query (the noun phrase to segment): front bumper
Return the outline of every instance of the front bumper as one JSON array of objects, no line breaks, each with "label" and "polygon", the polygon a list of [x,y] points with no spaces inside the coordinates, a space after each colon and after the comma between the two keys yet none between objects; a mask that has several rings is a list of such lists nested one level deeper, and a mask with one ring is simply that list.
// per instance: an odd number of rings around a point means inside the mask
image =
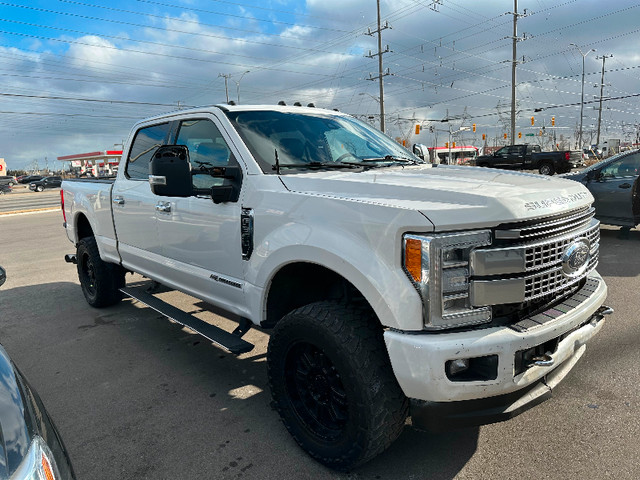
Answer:
[{"label": "front bumper", "polygon": [[[384,335],[391,363],[397,379],[406,396],[412,399],[416,412],[419,404],[424,408],[445,404],[439,408],[450,413],[469,410],[466,401],[485,400],[491,397],[501,397],[485,403],[493,409],[497,408],[505,414],[505,419],[520,413],[525,405],[532,406],[549,397],[550,378],[556,384],[565,376],[583,354],[587,343],[600,329],[604,322],[601,307],[606,297],[608,287],[595,271],[588,277],[587,285],[555,307],[509,327],[497,327],[450,333],[414,333],[389,330]],[[497,372],[488,379],[467,381],[453,381],[447,376],[446,363],[458,359],[484,358],[490,356],[497,356]],[[523,369],[517,358],[520,352],[556,341],[558,346],[550,354],[552,365],[534,365]],[[481,405],[470,409],[479,411],[477,424],[494,422],[495,415],[482,413],[486,408]]]}]

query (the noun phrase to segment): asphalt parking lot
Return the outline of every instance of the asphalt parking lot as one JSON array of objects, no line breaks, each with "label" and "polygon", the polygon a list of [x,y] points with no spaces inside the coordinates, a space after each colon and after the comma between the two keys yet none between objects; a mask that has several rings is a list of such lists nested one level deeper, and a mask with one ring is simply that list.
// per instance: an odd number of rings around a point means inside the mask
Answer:
[{"label": "asphalt parking lot", "polygon": [[[616,311],[589,345],[586,354],[549,401],[506,423],[438,434],[426,434],[407,427],[397,442],[385,453],[350,474],[329,471],[306,456],[289,436],[271,407],[264,357],[269,335],[254,329],[246,336],[257,348],[241,357],[233,357],[130,299],[104,310],[91,309],[82,297],[74,266],[64,263],[63,255],[74,250],[65,235],[60,211],[22,216],[0,216],[0,262],[8,271],[8,281],[0,291],[0,341],[39,393],[56,422],[67,445],[79,479],[163,479],[230,478],[269,479],[472,479],[555,478],[568,479],[640,479],[640,372],[638,354],[640,339],[640,232],[636,228],[623,238],[617,228],[603,227],[599,270],[609,285],[609,303]],[[182,294],[171,292],[162,295],[199,317],[226,327],[231,323],[213,314],[203,303]],[[141,277],[130,278],[130,282],[143,281]]]}]

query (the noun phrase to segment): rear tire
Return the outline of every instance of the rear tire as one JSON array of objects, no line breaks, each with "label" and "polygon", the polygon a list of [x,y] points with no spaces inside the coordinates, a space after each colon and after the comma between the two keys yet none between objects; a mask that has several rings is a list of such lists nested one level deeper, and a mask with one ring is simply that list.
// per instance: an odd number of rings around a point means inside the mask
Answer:
[{"label": "rear tire", "polygon": [[486,168],[490,166],[486,163],[482,163],[477,166],[484,168]]},{"label": "rear tire", "polygon": [[274,402],[284,424],[297,443],[311,456],[328,467],[341,470],[351,469],[366,462],[386,449],[401,434],[408,412],[408,403],[393,374],[382,335],[382,330],[367,309],[327,301],[315,303],[294,310],[278,322],[271,336],[267,356],[269,380]]},{"label": "rear tire", "polygon": [[88,237],[81,239],[78,245],[76,254],[78,275],[83,293],[87,302],[92,306],[98,308],[110,306],[119,302],[122,298],[122,293],[118,290],[125,285],[125,272],[120,266],[105,262],[100,257],[96,241],[94,237]]},{"label": "rear tire", "polygon": [[546,163],[541,164],[539,168],[539,173],[542,175],[552,175],[555,173],[554,166],[550,163],[544,162]]}]

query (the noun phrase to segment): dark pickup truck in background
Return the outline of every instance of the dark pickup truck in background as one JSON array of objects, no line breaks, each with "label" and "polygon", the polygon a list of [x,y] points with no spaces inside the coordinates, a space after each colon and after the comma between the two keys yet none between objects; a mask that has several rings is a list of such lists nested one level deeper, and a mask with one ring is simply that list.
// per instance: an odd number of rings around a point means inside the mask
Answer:
[{"label": "dark pickup truck in background", "polygon": [[552,175],[555,173],[566,173],[571,171],[571,169],[583,165],[583,160],[581,151],[562,151],[542,152],[540,146],[536,145],[521,145],[515,145],[505,146],[490,155],[483,155],[476,158],[476,166],[509,169],[537,169],[541,175]]}]

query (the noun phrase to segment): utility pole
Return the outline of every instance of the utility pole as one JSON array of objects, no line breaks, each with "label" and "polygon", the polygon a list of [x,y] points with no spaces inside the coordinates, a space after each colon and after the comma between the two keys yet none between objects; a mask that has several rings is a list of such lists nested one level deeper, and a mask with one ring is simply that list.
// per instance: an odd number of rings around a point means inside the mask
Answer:
[{"label": "utility pole", "polygon": [[597,136],[596,145],[598,146],[600,143],[601,121],[602,108],[603,96],[604,78],[605,70],[605,64],[606,58],[612,58],[613,56],[612,54],[608,55],[605,54],[599,57],[597,55],[596,59],[602,59],[602,69],[600,87],[599,110],[598,115],[597,132]]},{"label": "utility pole", "polygon": [[518,4],[517,0],[514,0],[514,11],[506,13],[513,15],[513,25],[512,46],[512,58],[511,62],[512,66],[511,97],[510,137],[510,143],[511,145],[515,144],[516,114],[516,67],[518,63],[517,58],[517,42],[522,41],[527,39],[525,33],[522,38],[518,37],[517,32],[517,24],[518,18],[527,16],[527,9],[524,10],[523,14],[518,13]]},{"label": "utility pole", "polygon": [[378,53],[373,55],[370,50],[369,53],[368,58],[378,57],[378,76],[374,77],[370,74],[369,80],[374,81],[379,79],[380,113],[380,129],[384,134],[385,130],[384,103],[384,82],[383,80],[384,76],[390,75],[389,71],[385,72],[383,70],[383,63],[382,54],[390,52],[388,44],[383,52],[382,47],[382,37],[381,35],[382,31],[390,27],[386,21],[384,25],[381,25],[380,6],[380,0],[377,0],[377,30],[372,31],[368,29],[367,35],[372,36],[377,33]]},{"label": "utility pole", "polygon": [[228,84],[228,79],[231,78],[231,74],[227,74],[219,73],[218,78],[220,77],[224,77],[225,83],[225,87],[226,101],[227,105],[229,103]]},{"label": "utility pole", "polygon": [[516,112],[516,86],[517,44],[518,40],[517,35],[517,21],[518,17],[517,6],[517,0],[514,0],[513,25],[512,54],[512,69],[511,98],[511,111],[510,124],[511,128],[510,135],[510,144],[515,145]]}]

